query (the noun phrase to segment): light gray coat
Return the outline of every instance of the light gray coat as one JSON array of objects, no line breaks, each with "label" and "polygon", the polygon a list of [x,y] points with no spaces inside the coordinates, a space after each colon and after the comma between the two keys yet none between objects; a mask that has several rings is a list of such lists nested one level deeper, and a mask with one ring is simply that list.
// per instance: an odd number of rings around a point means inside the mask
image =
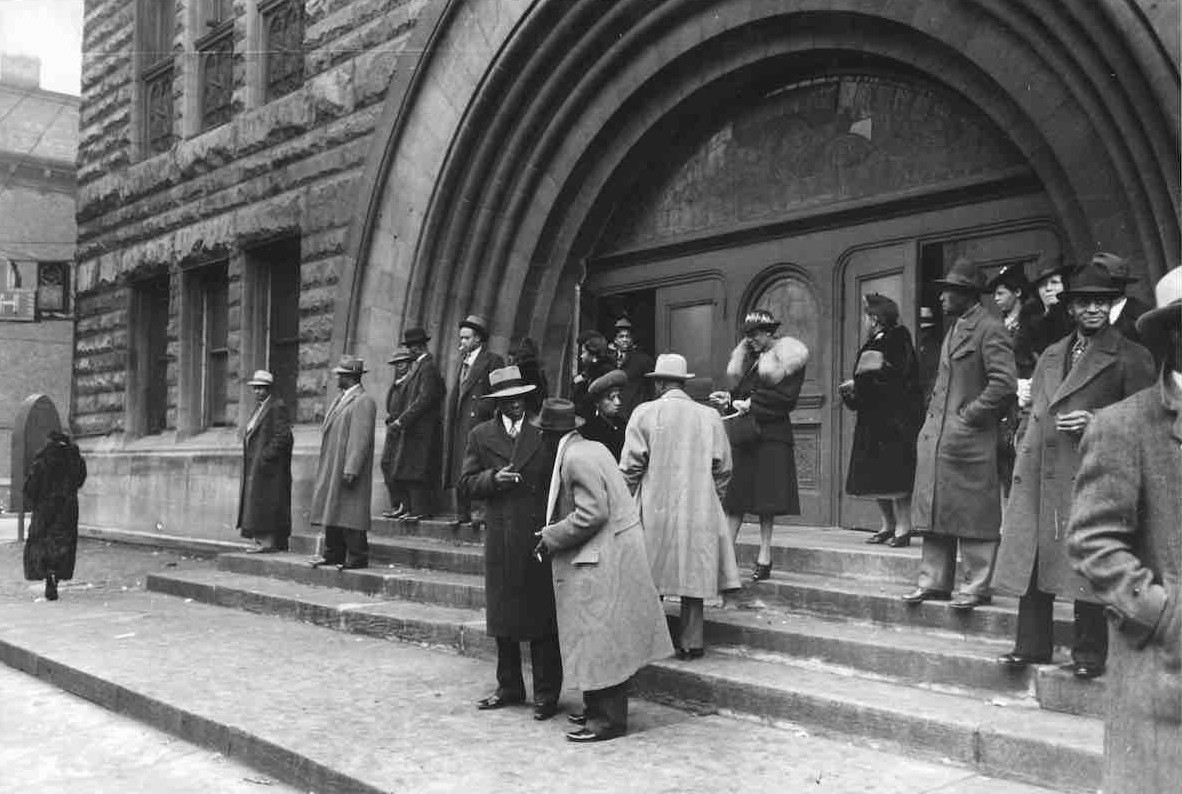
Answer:
[{"label": "light gray coat", "polygon": [[[310,521],[313,525],[330,526],[367,531],[370,527],[374,452],[374,435],[377,409],[375,401],[359,386],[337,396],[325,417],[322,428],[322,439],[312,498]],[[347,474],[357,476],[351,484],[346,484],[343,477]]]}]

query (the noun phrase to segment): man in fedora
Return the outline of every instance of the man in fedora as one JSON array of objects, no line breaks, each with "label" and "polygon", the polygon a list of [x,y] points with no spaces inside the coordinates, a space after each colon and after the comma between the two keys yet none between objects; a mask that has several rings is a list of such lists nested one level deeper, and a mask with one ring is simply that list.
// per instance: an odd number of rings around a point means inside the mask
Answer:
[{"label": "man in fedora", "polygon": [[405,331],[401,347],[388,362],[395,366],[395,379],[388,392],[386,402],[386,437],[381,460],[381,468],[390,495],[391,509],[386,516],[411,521],[430,517],[433,486],[438,488],[442,451],[442,414],[445,386],[438,367],[426,347],[430,339],[424,328],[416,327]]},{"label": "man in fedora", "polygon": [[313,559],[312,567],[335,565],[339,570],[367,568],[368,562],[367,532],[370,528],[376,403],[364,390],[361,379],[366,370],[361,359],[346,354],[333,370],[340,393],[329,407],[322,424],[322,438],[312,497],[310,524],[325,527],[324,556]]},{"label": "man in fedora", "polygon": [[626,420],[623,414],[623,391],[629,380],[623,370],[614,369],[592,381],[588,389],[587,397],[595,406],[595,413],[588,418],[581,430],[583,437],[604,444],[618,461],[623,447]]},{"label": "man in fedora", "polygon": [[237,523],[241,536],[253,539],[255,545],[247,553],[267,553],[286,549],[291,531],[291,465],[293,437],[284,401],[272,394],[274,379],[272,373],[265,370],[256,370],[248,382],[257,403],[248,421],[243,438],[243,466]]},{"label": "man in fedora", "polygon": [[616,367],[625,373],[626,382],[621,391],[621,411],[625,422],[637,405],[653,398],[651,381],[644,376],[652,370],[654,362],[652,357],[638,347],[633,324],[627,316],[621,316],[614,324],[614,344],[616,355]]},{"label": "man in fedora", "polygon": [[658,355],[654,370],[645,374],[652,382],[656,399],[637,406],[628,422],[620,466],[630,490],[637,499],[649,563],[657,590],[663,596],[679,596],[681,609],[677,654],[681,659],[696,659],[704,655],[704,600],[725,591],[739,591],[741,585],[722,501],[733,470],[730,444],[719,413],[693,401],[682,388],[691,377],[684,356],[671,353]]},{"label": "man in fedora", "polygon": [[1069,525],[1068,552],[1075,570],[1088,581],[1097,600],[1105,606],[1112,646],[1107,691],[1103,789],[1106,794],[1176,791],[1182,771],[1182,518],[1182,266],[1168,272],[1156,287],[1157,308],[1144,313],[1136,323],[1142,341],[1162,364],[1160,378],[1148,388],[1095,414],[1084,433]]},{"label": "man in fedora", "polygon": [[917,462],[912,501],[913,530],[924,535],[922,559],[917,589],[903,597],[907,603],[951,599],[956,581],[958,548],[961,560],[960,587],[951,607],[965,611],[990,601],[988,588],[994,564],[1001,520],[1001,501],[997,462],[998,414],[1015,393],[1016,381],[1012,343],[1003,323],[979,304],[985,284],[976,265],[964,258],[957,260],[947,275],[935,282],[940,288],[940,301],[945,314],[955,319],[941,347],[939,368],[924,423],[917,441]]},{"label": "man in fedora", "polygon": [[1080,462],[1078,441],[1096,411],[1136,393],[1152,383],[1155,369],[1151,354],[1141,346],[1124,338],[1109,322],[1110,306],[1124,290],[1105,268],[1093,262],[1073,275],[1061,296],[1075,322],[1076,331],[1044,350],[1032,375],[1032,407],[1025,421],[1023,440],[1005,516],[993,587],[1020,597],[1015,649],[998,660],[1012,669],[1051,661],[1053,646],[1053,599],[1074,600],[1074,637],[1071,670],[1078,678],[1092,678],[1103,673],[1107,654],[1107,629],[1102,611],[1088,585],[1071,570],[1065,547],[1067,521],[1070,513],[1073,481]]},{"label": "man in fedora", "polygon": [[546,523],[545,507],[553,468],[554,446],[545,442],[541,431],[527,420],[528,396],[536,391],[536,386],[525,382],[517,366],[509,366],[490,372],[491,391],[481,398],[496,406],[496,417],[477,425],[470,433],[459,486],[468,498],[483,502],[486,531],[484,548],[486,632],[497,640],[496,690],[476,703],[479,710],[490,710],[525,701],[520,642],[529,642],[533,676],[534,718],[542,721],[555,715],[563,679],[550,559],[534,557],[535,531]]},{"label": "man in fedora", "polygon": [[1139,343],[1140,339],[1136,326],[1137,319],[1151,308],[1137,298],[1126,295],[1127,286],[1139,280],[1132,273],[1128,260],[1117,255],[1107,252],[1099,252],[1092,257],[1091,264],[1103,266],[1120,288],[1120,294],[1113,300],[1110,310],[1110,323],[1128,339]]},{"label": "man in fedora", "polygon": [[674,654],[665,617],[650,573],[639,515],[617,464],[603,445],[583,439],[577,429],[583,424],[570,400],[546,399],[538,416],[531,420],[556,446],[556,457],[546,503],[547,524],[537,534],[540,539],[534,552],[551,555],[559,635],[565,681],[583,692],[584,712],[570,720],[583,726],[566,734],[571,742],[586,743],[614,738],[626,733],[628,709],[627,686],[632,675],[645,664]]},{"label": "man in fedora", "polygon": [[462,524],[473,523],[472,505],[457,486],[463,466],[468,435],[477,424],[491,418],[493,406],[480,398],[490,391],[489,375],[492,370],[505,367],[502,357],[487,350],[489,327],[488,321],[483,315],[468,315],[459,325],[458,340],[460,363],[449,407],[448,429],[445,456],[447,471],[447,485],[454,488],[458,521]]}]

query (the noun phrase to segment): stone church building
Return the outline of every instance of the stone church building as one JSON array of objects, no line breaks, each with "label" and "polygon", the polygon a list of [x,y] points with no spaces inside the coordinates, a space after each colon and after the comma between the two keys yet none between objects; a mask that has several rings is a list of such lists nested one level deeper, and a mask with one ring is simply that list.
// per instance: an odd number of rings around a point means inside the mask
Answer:
[{"label": "stone church building", "polygon": [[963,254],[990,270],[1053,252],[1079,262],[1100,248],[1128,256],[1140,278],[1132,291],[1148,300],[1155,280],[1180,260],[1179,9],[1176,0],[116,0],[86,0],[79,166],[76,332],[71,414],[92,471],[82,495],[84,524],[233,540],[243,427],[252,405],[245,381],[255,368],[269,367],[297,419],[295,514],[304,521],[323,414],[335,388],[327,371],[341,352],[360,354],[370,366],[365,385],[381,403],[392,374],[385,362],[405,327],[424,324],[451,383],[460,365],[454,345],[456,322],[473,311],[492,317],[494,351],[528,335],[540,343],[552,383],[568,381],[574,334],[628,312],[650,350],[684,352],[695,372],[721,378],[743,314],[755,306],[769,307],[813,352],[795,421],[804,524],[865,525],[867,507],[840,494],[853,419],[835,396],[857,353],[861,295],[874,290],[896,297],[912,329],[921,305],[935,302],[928,284]]}]

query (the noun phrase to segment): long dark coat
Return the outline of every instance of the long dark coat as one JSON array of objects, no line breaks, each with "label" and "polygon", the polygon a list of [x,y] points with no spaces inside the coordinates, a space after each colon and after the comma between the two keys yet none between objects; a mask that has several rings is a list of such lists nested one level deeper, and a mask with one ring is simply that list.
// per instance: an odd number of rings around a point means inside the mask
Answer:
[{"label": "long dark coat", "polygon": [[78,532],[78,491],[86,480],[87,468],[77,446],[70,441],[51,440],[36,455],[23,485],[26,506],[32,510],[32,519],[23,554],[24,575],[27,580],[45,580],[48,569],[52,568],[58,579],[67,580],[72,578],[75,566]]},{"label": "long dark coat", "polygon": [[588,391],[590,386],[595,380],[617,368],[613,359],[601,358],[582,368],[572,383],[572,395],[571,399],[575,406],[577,415],[587,420],[596,414],[596,401],[590,398]]},{"label": "long dark coat", "polygon": [[915,467],[915,442],[923,407],[923,395],[918,380],[918,366],[910,334],[905,327],[898,325],[880,332],[862,346],[858,357],[869,350],[882,353],[884,364],[882,370],[854,375],[854,391],[844,402],[858,414],[845,487],[848,494],[869,496],[907,494],[913,486]]},{"label": "long dark coat", "polygon": [[[534,534],[544,526],[546,506],[554,460],[540,431],[525,420],[516,439],[509,437],[499,416],[475,426],[469,437],[460,485],[470,497],[484,501],[486,526],[484,555],[486,604],[486,627],[488,635],[523,640],[551,636],[557,633],[557,627],[550,557],[539,563],[532,554],[538,540]],[[495,472],[509,464],[523,477],[521,483],[510,486],[497,485]]]},{"label": "long dark coat", "polygon": [[574,435],[569,436],[557,467],[554,521],[543,529],[543,538],[553,557],[553,578],[565,685],[585,691],[603,689],[627,681],[642,665],[674,654],[666,619],[650,571],[640,517],[617,464],[602,445]]},{"label": "long dark coat", "polygon": [[[387,429],[380,465],[385,480],[426,483],[437,487],[440,481],[443,435],[442,415],[445,391],[443,378],[433,358],[427,354],[414,363],[403,381],[391,385],[386,397]],[[392,427],[395,420],[399,421],[401,429]]]},{"label": "long dark coat", "polygon": [[1136,794],[1176,791],[1182,773],[1182,518],[1182,394],[1168,371],[1163,381],[1097,413],[1083,437],[1069,530],[1068,553],[1077,571],[1089,582],[1110,620],[1103,788],[1104,794]]},{"label": "long dark coat", "polygon": [[1001,521],[1000,486],[997,467],[998,412],[1017,389],[1011,338],[1002,323],[978,304],[962,315],[944,339],[937,378],[917,442],[916,474],[912,497],[912,521],[916,531],[927,534],[983,540],[997,540]]},{"label": "long dark coat", "polygon": [[291,465],[293,437],[284,401],[271,395],[267,400],[254,427],[248,430],[243,441],[244,452],[237,525],[243,537],[251,538],[262,535],[272,535],[278,548],[286,548],[286,539],[291,533],[291,494],[292,484]]},{"label": "long dark coat", "polygon": [[444,458],[446,467],[445,486],[456,486],[463,468],[468,435],[476,425],[492,417],[494,408],[492,401],[480,399],[491,390],[489,375],[491,371],[505,367],[503,358],[483,346],[462,381],[458,379],[448,403],[447,427]]},{"label": "long dark coat", "polygon": [[1021,337],[1016,343],[1016,347],[1029,350],[1034,357],[1041,355],[1045,349],[1071,333],[1075,324],[1067,312],[1065,304],[1061,302],[1054,304],[1045,314],[1041,310],[1041,301],[1033,304],[1039,311],[1033,311],[1022,325],[1020,332]]},{"label": "long dark coat", "polygon": [[1100,332],[1065,378],[1065,362],[1075,338],[1074,333],[1046,349],[1036,366],[1032,386],[1032,407],[1025,424],[1002,531],[1002,538],[994,575],[994,587],[1011,595],[1025,595],[1037,554],[1039,589],[1065,599],[1093,600],[1090,587],[1070,567],[1065,548],[1072,491],[1079,462],[1078,437],[1055,430],[1055,415],[1077,410],[1097,411],[1147,387],[1154,381],[1154,362],[1148,350],[1124,338],[1114,327]]},{"label": "long dark coat", "polygon": [[[323,422],[321,446],[313,489],[310,521],[312,525],[329,526],[368,531],[371,524],[371,509],[376,411],[376,402],[359,385],[342,394],[333,402]],[[345,483],[344,474],[354,475],[356,479],[350,484]]]},{"label": "long dark coat", "polygon": [[642,350],[634,349],[617,356],[617,367],[627,375],[627,381],[621,388],[621,404],[623,415],[627,420],[637,405],[653,399],[653,380],[644,376],[653,371],[655,364],[653,357]]},{"label": "long dark coat", "polygon": [[596,412],[586,422],[580,430],[581,435],[586,439],[601,443],[608,448],[614,458],[619,460],[624,443],[626,422],[613,423]]}]

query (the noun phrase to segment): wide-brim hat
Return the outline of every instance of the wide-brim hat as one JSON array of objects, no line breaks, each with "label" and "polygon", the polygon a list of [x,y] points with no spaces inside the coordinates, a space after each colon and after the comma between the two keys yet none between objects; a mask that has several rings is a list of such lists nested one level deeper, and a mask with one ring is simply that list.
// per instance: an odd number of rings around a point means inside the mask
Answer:
[{"label": "wide-brim hat", "polygon": [[1182,265],[1168,272],[1155,286],[1155,295],[1157,307],[1142,314],[1136,321],[1136,328],[1143,344],[1155,352],[1160,352],[1169,341],[1168,333],[1170,329],[1182,326]]},{"label": "wide-brim hat", "polygon": [[1136,282],[1139,278],[1131,274],[1131,267],[1128,260],[1110,252],[1098,252],[1091,258],[1091,264],[1099,264],[1108,270],[1114,282],[1122,286]]},{"label": "wide-brim hat", "polygon": [[1116,280],[1106,267],[1093,261],[1075,272],[1070,276],[1068,285],[1059,296],[1059,300],[1064,302],[1069,301],[1073,298],[1092,297],[1106,297],[1116,299],[1124,294],[1124,285]]},{"label": "wide-brim hat", "polygon": [[419,327],[415,327],[405,330],[400,344],[405,347],[425,344],[430,341],[431,337],[426,332],[424,328]]},{"label": "wide-brim hat", "polygon": [[547,398],[542,404],[540,412],[529,420],[532,425],[547,433],[566,433],[581,427],[586,421],[576,414],[575,407],[571,401],[560,398]]},{"label": "wide-brim hat", "polygon": [[489,380],[491,391],[481,397],[488,399],[507,398],[519,396],[536,390],[536,386],[528,383],[524,380],[518,367],[512,365],[492,370],[489,374]]},{"label": "wide-brim hat", "polygon": [[653,371],[645,374],[645,378],[662,379],[684,381],[694,377],[693,373],[688,373],[688,365],[685,357],[674,353],[667,353],[658,355]]},{"label": "wide-brim hat", "polygon": [[395,350],[388,361],[388,364],[396,364],[402,362],[408,362],[413,361],[416,357],[410,350],[405,347],[400,347]]},{"label": "wide-brim hat", "polygon": [[588,396],[596,400],[605,395],[613,388],[621,388],[626,384],[628,379],[626,373],[622,370],[618,369],[614,369],[592,381],[588,388]]},{"label": "wide-brim hat", "polygon": [[775,319],[769,312],[757,309],[750,312],[745,316],[742,328],[742,333],[747,334],[759,330],[763,330],[773,333],[780,327],[781,323]]},{"label": "wide-brim hat", "polygon": [[261,386],[272,387],[274,383],[274,376],[268,371],[260,369],[255,371],[252,376],[246,383],[250,386]]},{"label": "wide-brim hat", "polygon": [[978,267],[972,261],[962,257],[957,259],[950,270],[943,278],[936,279],[932,282],[938,286],[972,292],[981,292],[985,291],[984,279]]},{"label": "wide-brim hat", "polygon": [[1025,292],[1029,290],[1030,282],[1028,281],[1024,265],[1020,262],[1005,265],[991,278],[987,281],[986,289],[992,293],[999,285],[1003,285],[1012,290],[1019,289]]},{"label": "wide-brim hat", "polygon": [[485,316],[477,314],[471,314],[459,323],[459,328],[470,328],[480,333],[484,338],[488,338],[489,321]]},{"label": "wide-brim hat", "polygon": [[1031,282],[1034,287],[1046,279],[1056,275],[1061,277],[1071,274],[1072,266],[1064,262],[1062,255],[1055,253],[1044,253],[1038,259],[1035,266],[1035,274]]},{"label": "wide-brim hat", "polygon": [[341,358],[337,366],[332,369],[332,373],[339,375],[350,375],[358,377],[367,372],[362,359],[344,354]]}]

